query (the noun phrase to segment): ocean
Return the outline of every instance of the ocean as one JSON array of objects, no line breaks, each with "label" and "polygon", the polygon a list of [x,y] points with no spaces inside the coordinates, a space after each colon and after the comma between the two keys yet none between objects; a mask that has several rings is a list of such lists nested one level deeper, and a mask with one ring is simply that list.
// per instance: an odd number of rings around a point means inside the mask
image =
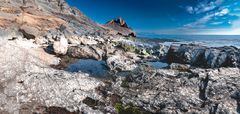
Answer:
[{"label": "ocean", "polygon": [[[215,47],[230,46],[234,46],[240,48],[240,35],[161,35],[152,37],[153,38],[166,39],[180,41],[175,43],[182,43],[186,44],[191,43],[198,44],[211,47]],[[171,43],[170,41],[169,43]]]}]

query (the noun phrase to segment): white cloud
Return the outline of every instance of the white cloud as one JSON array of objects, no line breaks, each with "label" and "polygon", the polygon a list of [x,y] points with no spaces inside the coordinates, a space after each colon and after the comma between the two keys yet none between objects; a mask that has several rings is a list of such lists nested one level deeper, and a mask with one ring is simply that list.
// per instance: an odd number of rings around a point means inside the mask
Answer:
[{"label": "white cloud", "polygon": [[221,12],[216,12],[215,15],[218,16],[223,16],[229,13],[229,9],[226,8],[220,11]]},{"label": "white cloud", "polygon": [[194,10],[192,6],[187,6],[186,9],[188,13],[193,14],[194,12]]},{"label": "white cloud", "polygon": [[211,20],[214,15],[212,13],[211,15],[207,15],[201,18],[194,22],[184,25],[184,27],[191,28],[201,28],[205,27],[205,24],[209,21]]},{"label": "white cloud", "polygon": [[222,9],[221,11],[215,13],[213,12],[204,16],[203,17],[199,19],[194,22],[184,25],[184,27],[191,28],[202,28],[206,26],[207,22],[211,21],[214,17],[220,17],[228,14],[229,13],[229,9],[225,8],[226,9]]},{"label": "white cloud", "polygon": [[212,10],[216,8],[221,5],[224,1],[225,0],[218,0],[209,2],[209,0],[204,0],[202,1],[195,6],[196,7],[190,6],[186,6],[186,8],[185,8],[188,13],[193,14],[198,14],[207,12]]},{"label": "white cloud", "polygon": [[213,22],[210,24],[215,25],[219,25],[225,23],[223,22]]}]

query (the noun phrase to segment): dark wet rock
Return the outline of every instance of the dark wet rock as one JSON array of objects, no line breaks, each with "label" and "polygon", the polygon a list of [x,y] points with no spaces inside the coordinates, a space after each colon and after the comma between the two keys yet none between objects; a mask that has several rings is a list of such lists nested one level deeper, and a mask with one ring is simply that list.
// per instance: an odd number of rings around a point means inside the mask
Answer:
[{"label": "dark wet rock", "polygon": [[170,65],[170,69],[184,71],[188,71],[190,69],[190,65],[187,64],[183,64],[173,63]]},{"label": "dark wet rock", "polygon": [[240,67],[240,51],[238,48],[232,47],[215,47],[217,48],[211,47],[207,47],[198,45],[188,44],[183,44],[179,46],[174,46],[172,45],[169,50],[167,56],[167,61],[170,63],[174,63],[189,64],[193,66],[199,67],[210,68],[229,67]]},{"label": "dark wet rock", "polygon": [[101,60],[103,55],[103,50],[101,50],[101,49],[97,47],[85,46],[72,46],[74,47],[69,47],[68,50],[68,52],[67,52],[69,56],[76,58],[83,59],[88,59]]},{"label": "dark wet rock", "polygon": [[51,67],[55,69],[64,70],[69,67],[69,65],[76,63],[79,59],[70,57],[71,56],[64,55],[66,56],[60,56],[61,59],[59,64],[55,65],[51,65]]},{"label": "dark wet rock", "polygon": [[[33,102],[29,102],[24,104],[20,107],[20,109],[19,114],[80,114],[80,111],[75,111],[71,112],[66,109],[67,108],[59,107],[53,107],[55,106],[48,107],[43,105],[39,103]],[[0,111],[1,113],[6,114],[8,113],[5,113]]]},{"label": "dark wet rock", "polygon": [[32,32],[30,32],[25,29],[20,29],[19,32],[22,33],[24,38],[29,39],[35,39],[36,38],[36,34],[35,36]]},{"label": "dark wet rock", "polygon": [[159,57],[159,59],[163,60],[161,61],[166,61],[167,60],[166,56],[167,57],[168,52],[170,48],[170,46],[169,46],[158,44],[158,46],[155,46],[153,49],[153,53],[152,54]]},{"label": "dark wet rock", "polygon": [[80,112],[81,111],[77,111],[71,112],[64,108],[58,107],[47,107],[45,113],[48,114],[79,114]]}]

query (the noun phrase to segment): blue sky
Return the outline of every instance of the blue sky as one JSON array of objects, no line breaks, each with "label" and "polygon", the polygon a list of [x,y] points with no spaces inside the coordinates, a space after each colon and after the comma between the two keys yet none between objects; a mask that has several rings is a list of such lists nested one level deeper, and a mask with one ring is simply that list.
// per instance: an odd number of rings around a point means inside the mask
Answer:
[{"label": "blue sky", "polygon": [[131,27],[140,34],[190,34],[205,34],[228,35],[233,35],[240,34],[240,0],[66,0],[72,6],[78,7],[82,12],[93,20],[101,24],[105,23],[113,18],[120,17],[124,18]]}]

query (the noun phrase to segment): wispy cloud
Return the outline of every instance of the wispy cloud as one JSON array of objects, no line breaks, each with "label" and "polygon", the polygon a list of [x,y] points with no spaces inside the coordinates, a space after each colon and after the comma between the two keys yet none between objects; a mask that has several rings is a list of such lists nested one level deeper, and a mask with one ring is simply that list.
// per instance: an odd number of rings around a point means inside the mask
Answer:
[{"label": "wispy cloud", "polygon": [[204,0],[200,2],[195,6],[186,6],[185,8],[188,13],[193,14],[198,14],[207,12],[215,9],[221,5],[224,1],[225,0],[208,1],[210,0]]},{"label": "wispy cloud", "polygon": [[[200,30],[198,31],[204,31],[204,33],[209,34],[240,34],[240,8],[239,10],[240,1],[238,0],[203,0],[203,1],[199,3],[195,6],[186,6],[185,9],[187,13],[200,17],[193,21],[188,23],[184,25],[183,25],[182,29],[187,29],[191,31],[195,31],[190,29]],[[222,32],[217,32],[220,31]]]},{"label": "wispy cloud", "polygon": [[[206,15],[194,22],[186,24],[185,26],[184,24],[184,27],[191,28],[202,28],[207,26],[206,23],[215,18],[220,17],[221,17],[228,14],[229,13],[229,9],[225,8],[225,9],[220,10],[222,11],[216,12],[212,12]],[[219,21],[218,23],[220,23]]]},{"label": "wispy cloud", "polygon": [[182,24],[182,27],[170,29],[166,29],[148,30],[140,30],[137,32],[146,33],[152,32],[150,33],[155,34],[171,34],[196,35],[240,35],[240,10],[239,5],[240,7],[240,1],[238,0],[198,0],[197,4],[192,4],[192,6],[188,5],[189,6],[180,6],[180,8],[184,8],[187,13],[194,17],[193,20],[188,21],[184,24]]}]

